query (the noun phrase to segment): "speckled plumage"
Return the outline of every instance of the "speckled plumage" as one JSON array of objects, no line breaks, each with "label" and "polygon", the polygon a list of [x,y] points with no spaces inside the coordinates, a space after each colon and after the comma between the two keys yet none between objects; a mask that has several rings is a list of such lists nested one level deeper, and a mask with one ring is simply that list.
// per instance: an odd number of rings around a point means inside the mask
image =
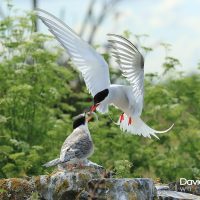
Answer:
[{"label": "speckled plumage", "polygon": [[86,121],[84,125],[81,125],[75,129],[73,131],[66,139],[61,148],[60,155],[60,157],[53,160],[43,165],[46,167],[54,166],[63,163],[75,163],[77,162],[85,159],[92,155],[93,151],[93,142],[89,131],[87,122]]},{"label": "speckled plumage", "polygon": [[87,124],[86,125],[82,125],[75,129],[72,133],[72,134],[68,136],[62,146],[60,154],[60,160],[64,162],[68,160],[68,156],[69,154],[74,156],[74,158],[80,159],[84,159],[90,156],[93,152],[93,143],[90,134]]}]

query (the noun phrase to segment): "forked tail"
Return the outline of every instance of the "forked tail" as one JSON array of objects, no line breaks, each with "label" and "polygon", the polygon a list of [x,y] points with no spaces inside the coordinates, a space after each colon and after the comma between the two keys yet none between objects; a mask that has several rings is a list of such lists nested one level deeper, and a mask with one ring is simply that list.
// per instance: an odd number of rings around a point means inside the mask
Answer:
[{"label": "forked tail", "polygon": [[125,113],[123,119],[120,123],[120,119],[119,119],[117,124],[119,125],[121,130],[125,132],[128,132],[133,134],[142,136],[151,138],[152,135],[158,139],[159,139],[157,135],[157,134],[161,133],[165,133],[169,131],[174,125],[174,124],[169,128],[166,130],[162,131],[158,131],[151,128],[146,124],[138,117],[136,117],[132,118],[132,122],[133,123],[129,124],[129,118]]}]

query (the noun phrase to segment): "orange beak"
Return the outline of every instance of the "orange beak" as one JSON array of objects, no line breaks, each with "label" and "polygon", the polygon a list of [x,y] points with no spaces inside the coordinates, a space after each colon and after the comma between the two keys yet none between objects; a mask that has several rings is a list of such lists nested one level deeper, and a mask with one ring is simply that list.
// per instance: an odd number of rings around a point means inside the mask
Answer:
[{"label": "orange beak", "polygon": [[92,106],[90,110],[92,112],[96,111],[96,109],[99,105],[100,104],[96,104]]}]

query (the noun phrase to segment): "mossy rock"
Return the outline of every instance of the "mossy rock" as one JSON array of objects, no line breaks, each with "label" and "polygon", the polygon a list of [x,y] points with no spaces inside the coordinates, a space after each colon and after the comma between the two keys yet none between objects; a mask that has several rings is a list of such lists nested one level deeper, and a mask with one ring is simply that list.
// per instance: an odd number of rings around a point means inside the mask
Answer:
[{"label": "mossy rock", "polygon": [[34,190],[34,186],[28,181],[24,179],[14,178],[10,178],[12,179],[1,179],[0,182],[0,187],[2,191],[1,193],[0,191],[0,199],[3,200],[23,200],[27,200],[31,195]]},{"label": "mossy rock", "polygon": [[95,199],[110,200],[114,199],[117,200],[125,199],[128,200],[153,200],[156,195],[156,192],[153,181],[150,179],[129,179],[124,178],[120,179],[109,178],[105,179],[94,179],[90,181],[89,182],[89,193],[90,197]]},{"label": "mossy rock", "polygon": [[119,200],[123,199],[132,200],[151,200],[155,196],[154,185],[152,180],[148,179],[127,179],[107,178],[103,178],[106,174],[105,170],[93,169],[89,167],[82,169],[76,169],[72,171],[58,170],[51,174],[38,176],[27,179],[16,179],[18,178],[4,179],[0,180],[0,200],[30,200],[33,193],[38,199],[47,200],[86,200],[90,199],[107,200]]}]

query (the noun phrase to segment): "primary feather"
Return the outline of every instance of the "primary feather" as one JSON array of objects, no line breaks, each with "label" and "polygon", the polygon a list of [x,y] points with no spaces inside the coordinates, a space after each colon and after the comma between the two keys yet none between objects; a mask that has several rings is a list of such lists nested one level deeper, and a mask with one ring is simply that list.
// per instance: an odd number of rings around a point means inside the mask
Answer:
[{"label": "primary feather", "polygon": [[121,72],[122,70],[122,75],[129,81],[132,87],[133,92],[136,104],[135,107],[136,107],[135,112],[134,114],[140,116],[142,112],[143,105],[144,87],[144,59],[142,55],[134,45],[129,41],[123,37],[118,35],[112,34],[107,34],[110,36],[114,38],[114,39],[107,40],[110,42],[111,46],[114,50],[112,53],[120,67]]},{"label": "primary feather", "polygon": [[108,66],[103,57],[99,54],[87,43],[83,40],[69,27],[60,20],[54,16],[47,12],[41,9],[36,10],[38,16],[49,29],[49,30],[67,51],[78,70],[82,73],[84,79],[87,87],[89,91],[93,96],[99,92],[109,87],[110,83],[109,72]]}]

